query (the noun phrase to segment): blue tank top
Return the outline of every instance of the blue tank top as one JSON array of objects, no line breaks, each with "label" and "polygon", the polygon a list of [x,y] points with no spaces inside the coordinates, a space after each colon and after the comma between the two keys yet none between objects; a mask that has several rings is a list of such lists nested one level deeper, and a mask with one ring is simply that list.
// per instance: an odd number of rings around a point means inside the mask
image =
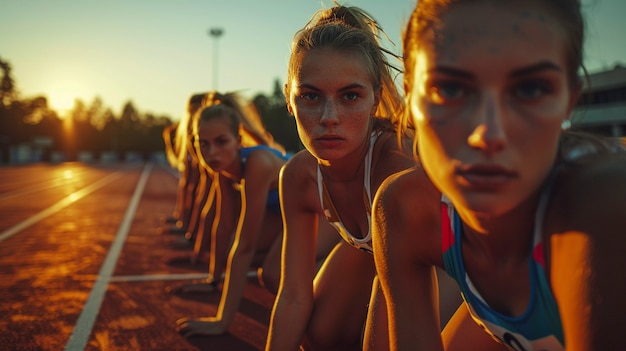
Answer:
[{"label": "blue tank top", "polygon": [[[251,152],[255,151],[260,149],[269,151],[286,161],[290,158],[290,155],[284,153],[279,150],[270,147],[265,145],[256,145],[258,146],[243,148],[242,147],[241,151],[242,174],[245,169],[245,166],[247,159]],[[271,211],[276,213],[280,213],[281,211],[278,188],[269,190],[266,204],[266,208]]]},{"label": "blue tank top", "polygon": [[533,242],[529,263],[531,298],[526,310],[522,315],[513,317],[502,314],[490,307],[477,291],[465,270],[461,245],[463,232],[461,219],[451,204],[444,197],[442,207],[442,247],[445,269],[447,273],[457,281],[464,299],[469,307],[469,311],[473,319],[493,337],[514,350],[523,351],[537,350],[554,351],[564,351],[564,337],[557,304],[553,296],[545,270],[543,248],[540,229],[548,197],[545,191],[536,212]]}]

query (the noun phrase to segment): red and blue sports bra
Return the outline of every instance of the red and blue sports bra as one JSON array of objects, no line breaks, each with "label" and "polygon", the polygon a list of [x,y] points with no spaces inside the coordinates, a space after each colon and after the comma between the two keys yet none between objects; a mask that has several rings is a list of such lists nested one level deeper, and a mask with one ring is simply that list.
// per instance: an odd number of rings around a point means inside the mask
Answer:
[{"label": "red and blue sports bra", "polygon": [[545,271],[541,226],[548,197],[547,192],[544,192],[535,216],[534,235],[529,263],[531,298],[525,312],[519,316],[513,317],[505,315],[491,308],[476,289],[465,270],[461,246],[463,232],[461,220],[451,203],[444,197],[442,201],[442,250],[446,272],[457,281],[464,299],[469,307],[469,311],[473,319],[486,331],[502,343],[517,351],[543,350],[548,351],[564,351],[564,337],[558,307],[551,290]]}]

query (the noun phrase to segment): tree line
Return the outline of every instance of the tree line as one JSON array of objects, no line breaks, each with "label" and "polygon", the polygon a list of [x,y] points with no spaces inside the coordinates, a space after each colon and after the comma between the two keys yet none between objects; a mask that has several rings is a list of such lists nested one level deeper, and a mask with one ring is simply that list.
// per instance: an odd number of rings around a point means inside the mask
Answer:
[{"label": "tree line", "polygon": [[[91,153],[96,160],[105,153],[117,155],[121,161],[126,153],[135,153],[147,160],[151,155],[164,151],[163,128],[177,122],[170,116],[142,112],[130,99],[123,105],[121,113],[117,114],[98,97],[87,103],[79,99],[75,100],[73,108],[61,118],[59,112],[49,107],[47,96],[21,97],[11,73],[11,64],[0,57],[0,73],[2,77],[0,84],[0,163],[7,163],[11,158],[11,152],[21,145],[27,145],[39,151],[42,161],[51,161],[53,154],[62,154],[65,161],[77,161],[79,151]],[[272,95],[257,94],[252,100],[258,110],[266,127],[273,135],[275,139],[292,153],[302,149],[296,130],[294,119],[288,113],[280,82],[276,81]]]}]

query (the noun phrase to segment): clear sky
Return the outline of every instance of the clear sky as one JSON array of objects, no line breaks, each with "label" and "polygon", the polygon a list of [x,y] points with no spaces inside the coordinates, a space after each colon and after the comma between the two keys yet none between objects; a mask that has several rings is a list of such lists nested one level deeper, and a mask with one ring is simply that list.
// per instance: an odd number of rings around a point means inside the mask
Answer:
[{"label": "clear sky", "polygon": [[[58,111],[71,108],[74,98],[79,98],[89,105],[97,95],[116,113],[120,112],[124,103],[131,100],[140,111],[178,118],[184,113],[186,101],[191,94],[217,88],[222,91],[243,90],[247,97],[258,93],[271,94],[277,78],[284,84],[292,35],[305,24],[315,10],[333,5],[330,0],[67,0],[0,0],[0,57],[12,65],[12,74],[22,98],[44,95],[48,97],[50,105]],[[611,68],[618,62],[626,64],[626,0],[583,0],[588,27],[586,65],[591,72]],[[344,4],[359,6],[372,14],[396,44],[395,52],[400,53],[400,33],[416,0],[342,0]],[[223,28],[223,35],[217,40],[207,33],[212,28]],[[216,50],[218,71],[217,79],[213,76]]]}]

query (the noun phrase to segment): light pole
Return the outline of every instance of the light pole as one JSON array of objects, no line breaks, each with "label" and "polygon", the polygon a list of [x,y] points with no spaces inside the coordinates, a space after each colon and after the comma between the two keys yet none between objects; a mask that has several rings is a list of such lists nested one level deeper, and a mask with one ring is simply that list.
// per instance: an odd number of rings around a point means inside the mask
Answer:
[{"label": "light pole", "polygon": [[216,90],[218,89],[218,74],[219,76],[218,69],[218,40],[224,33],[222,28],[215,27],[210,29],[208,33],[214,39],[213,50],[214,57],[213,64],[213,89]]}]

